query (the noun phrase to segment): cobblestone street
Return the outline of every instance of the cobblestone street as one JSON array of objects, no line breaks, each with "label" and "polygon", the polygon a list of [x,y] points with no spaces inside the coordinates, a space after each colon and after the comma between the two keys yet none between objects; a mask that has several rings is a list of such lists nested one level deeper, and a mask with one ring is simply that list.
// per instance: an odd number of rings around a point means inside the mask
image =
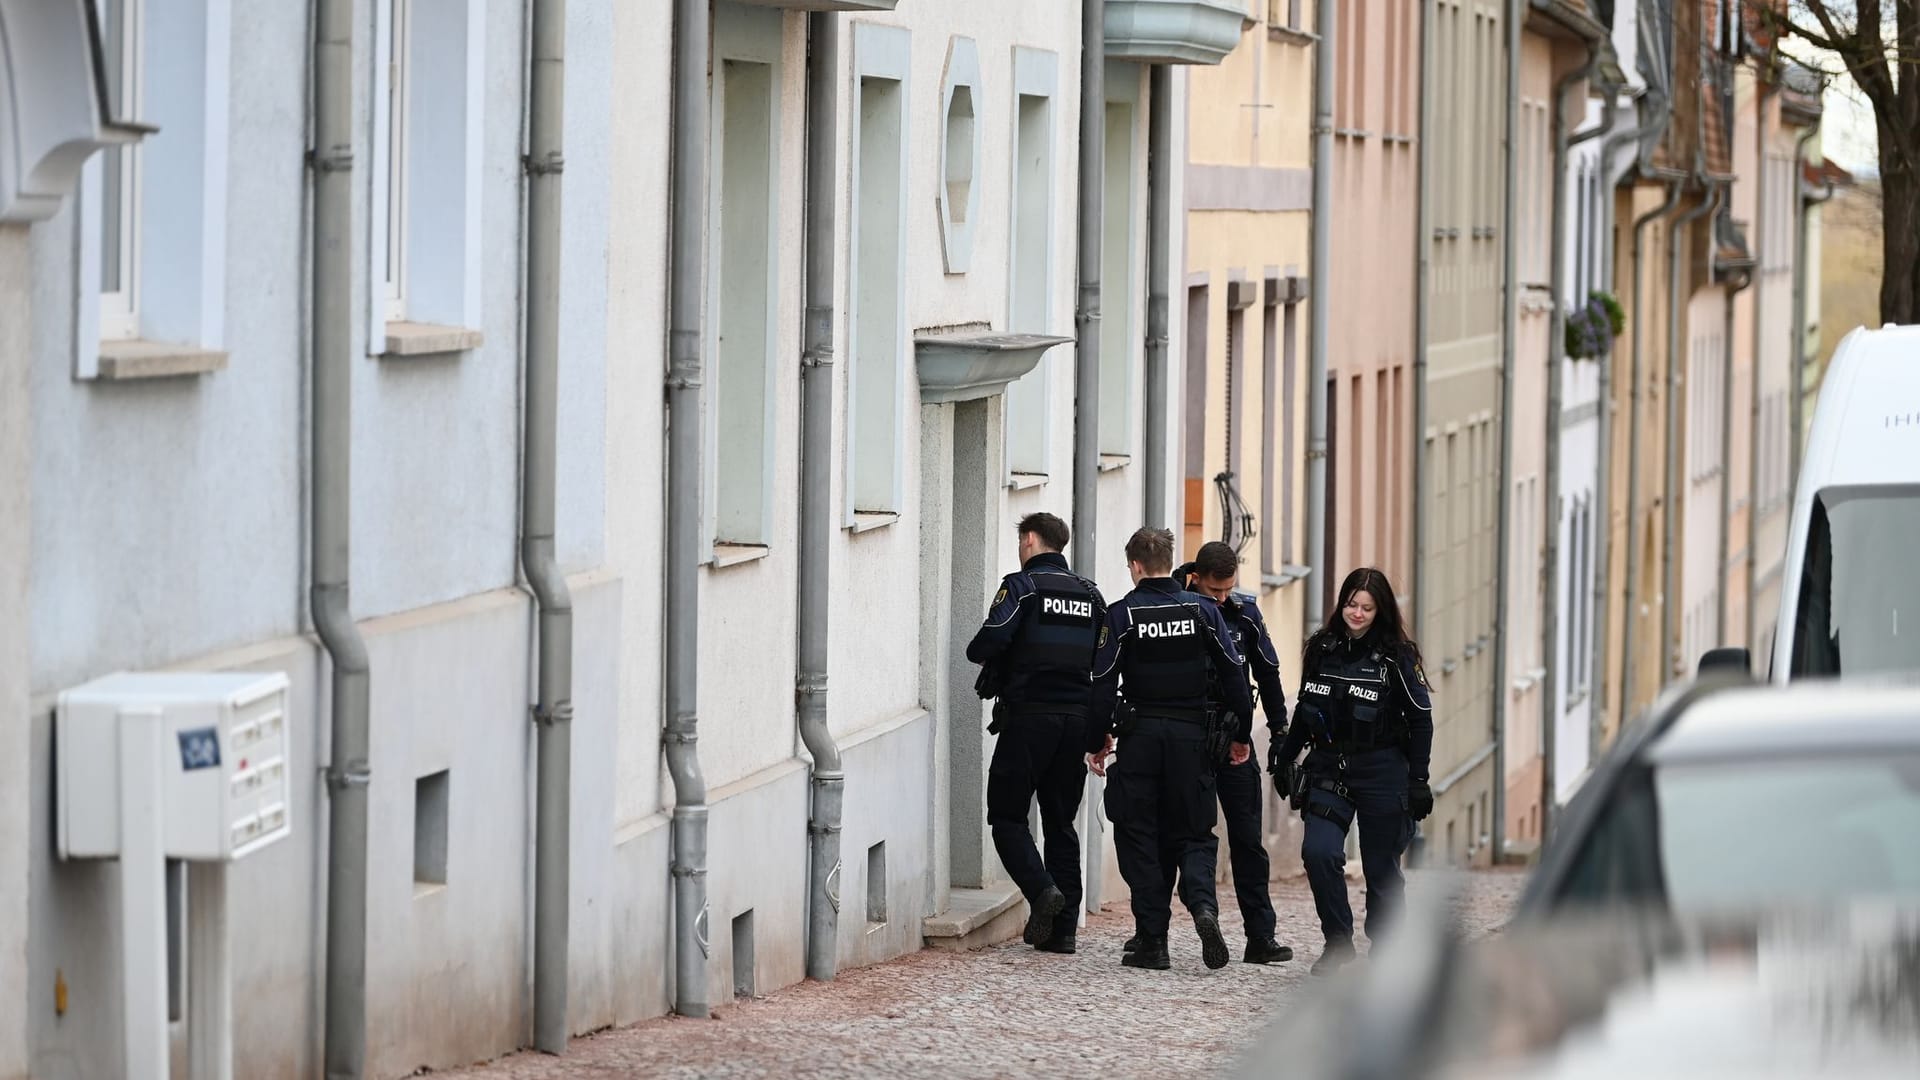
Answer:
[{"label": "cobblestone street", "polygon": [[[1296,960],[1264,969],[1237,962],[1244,938],[1230,894],[1222,894],[1223,920],[1235,961],[1216,973],[1203,968],[1197,940],[1176,901],[1171,972],[1144,972],[1119,967],[1122,944],[1132,930],[1124,901],[1109,904],[1082,929],[1077,956],[1042,955],[1016,942],[971,954],[924,951],[883,964],[845,972],[832,984],[802,983],[766,997],[717,1009],[713,1020],[659,1019],[575,1041],[565,1059],[525,1053],[482,1067],[441,1074],[488,1080],[574,1080],[621,1077],[912,1077],[1099,1076],[1110,1078],[1218,1074],[1267,1022],[1301,993],[1321,940],[1304,877],[1275,884],[1280,940],[1296,947]],[[1412,891],[1456,884],[1455,920],[1469,936],[1482,936],[1505,920],[1526,878],[1519,872],[1498,871],[1452,874],[1410,873]],[[1349,890],[1358,908],[1364,890],[1352,881]]]}]

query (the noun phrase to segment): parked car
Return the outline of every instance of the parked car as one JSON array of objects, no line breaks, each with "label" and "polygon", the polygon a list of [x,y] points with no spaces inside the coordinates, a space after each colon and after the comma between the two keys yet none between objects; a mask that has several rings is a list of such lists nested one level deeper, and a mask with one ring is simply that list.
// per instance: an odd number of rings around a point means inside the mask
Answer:
[{"label": "parked car", "polygon": [[1239,1074],[1347,1077],[1610,1076],[1920,1076],[1920,780],[1920,677],[1807,681],[1782,689],[1724,678],[1697,681],[1665,693],[1646,719],[1624,733],[1568,808],[1511,921],[1489,940],[1465,945],[1447,931],[1444,898],[1412,896],[1406,924],[1355,973],[1295,1007],[1247,1056]]},{"label": "parked car", "polygon": [[[1920,325],[1853,330],[1840,344],[1828,367],[1812,421],[1793,502],[1779,610],[1766,678],[1778,685],[1804,677],[1920,669],[1920,573],[1914,573],[1913,546],[1920,535]],[[1701,670],[1752,666],[1746,649],[1717,649],[1702,659]]]}]

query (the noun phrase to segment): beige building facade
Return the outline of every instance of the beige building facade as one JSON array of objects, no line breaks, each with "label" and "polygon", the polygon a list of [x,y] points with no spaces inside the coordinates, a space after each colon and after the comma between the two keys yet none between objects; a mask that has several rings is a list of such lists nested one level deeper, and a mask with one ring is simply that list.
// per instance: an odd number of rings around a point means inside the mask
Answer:
[{"label": "beige building facade", "polygon": [[[1311,585],[1304,566],[1306,405],[1307,401],[1309,265],[1313,53],[1309,4],[1263,3],[1253,11],[1241,43],[1218,67],[1189,69],[1186,193],[1185,323],[1184,427],[1173,456],[1181,463],[1184,496],[1183,553],[1188,558],[1207,540],[1226,540],[1242,554],[1241,589],[1258,597],[1279,655],[1284,686],[1295,692]],[[1270,853],[1285,874],[1297,868],[1301,823],[1269,792],[1265,820]]]}]

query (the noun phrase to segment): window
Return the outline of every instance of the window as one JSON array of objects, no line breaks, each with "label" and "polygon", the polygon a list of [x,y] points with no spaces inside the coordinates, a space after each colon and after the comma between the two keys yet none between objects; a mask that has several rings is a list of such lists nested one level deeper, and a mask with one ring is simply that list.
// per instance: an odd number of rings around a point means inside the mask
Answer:
[{"label": "window", "polygon": [[1210,289],[1206,284],[1189,286],[1186,324],[1184,444],[1183,495],[1183,522],[1190,548],[1196,548],[1204,529],[1206,500],[1206,459],[1207,371],[1210,359],[1209,345]]},{"label": "window", "polygon": [[99,0],[105,87],[116,115],[161,129],[138,144],[108,146],[85,165],[78,208],[80,280],[88,283],[74,309],[75,377],[113,379],[205,373],[224,365],[229,66],[232,37],[228,5],[193,3],[151,18],[148,0]]},{"label": "window", "polygon": [[861,514],[890,515],[899,512],[903,501],[902,471],[907,349],[904,300],[907,148],[906,131],[910,36],[906,30],[856,23],[854,39],[856,81],[854,167],[850,280],[849,473],[846,525],[857,526]]},{"label": "window", "polygon": [[[1054,157],[1056,140],[1053,103],[1057,81],[1057,57],[1052,53],[1015,48],[1015,114],[1013,190],[1010,217],[1011,254],[1007,327],[1018,333],[1048,333],[1053,329]],[[1053,362],[1050,354],[1008,388],[1006,406],[1007,460],[1010,473],[1045,476],[1049,471],[1052,412],[1050,406]]]},{"label": "window", "polygon": [[1140,214],[1135,213],[1136,122],[1143,72],[1138,64],[1109,63],[1106,80],[1105,180],[1101,280],[1100,402],[1099,449],[1103,455],[1130,455],[1132,447],[1134,357],[1142,339],[1135,329],[1137,246]]},{"label": "window", "polygon": [[[1263,574],[1270,575],[1281,570],[1278,560],[1279,542],[1274,535],[1282,520],[1283,511],[1279,504],[1279,483],[1276,454],[1280,432],[1279,341],[1280,280],[1275,278],[1267,278],[1262,311],[1262,358],[1261,489],[1260,569]],[[1284,460],[1284,450],[1278,454]]]},{"label": "window", "polygon": [[1244,408],[1247,395],[1245,368],[1245,308],[1240,305],[1240,295],[1251,290],[1244,282],[1235,282],[1230,285],[1226,329],[1226,349],[1224,379],[1226,406],[1224,416],[1224,467],[1237,481],[1241,471],[1241,461],[1238,444],[1243,440],[1245,432]]},{"label": "window", "polygon": [[1791,677],[1851,674],[1920,669],[1920,575],[1912,574],[1909,550],[1914,536],[1920,533],[1920,488],[1825,489],[1814,497],[1793,631]]},{"label": "window", "polygon": [[[1295,561],[1293,521],[1296,466],[1301,457],[1296,441],[1296,387],[1299,370],[1298,343],[1298,302],[1285,304],[1282,321],[1283,350],[1282,398],[1281,413],[1283,462],[1281,468],[1281,500],[1283,519],[1283,544],[1281,556],[1284,562],[1291,563]],[[1315,572],[1325,574],[1323,569],[1315,567]]]},{"label": "window", "polygon": [[[100,334],[101,339],[128,339],[138,337],[139,236],[142,223],[140,191],[141,145],[109,146],[101,152],[100,245]],[[144,74],[143,68],[144,0],[102,0],[100,17],[103,56],[108,95],[113,98],[115,115],[135,117],[142,115]]]},{"label": "window", "polygon": [[710,187],[707,327],[714,370],[709,405],[707,494],[708,536],[718,545],[765,546],[771,532],[778,285],[777,280],[780,16],[777,12],[721,7],[715,20]]},{"label": "window", "polygon": [[481,346],[481,165],[487,97],[484,75],[484,17],[480,0],[376,0],[375,66],[383,73],[374,118],[371,253],[368,353],[392,356],[459,353]]}]

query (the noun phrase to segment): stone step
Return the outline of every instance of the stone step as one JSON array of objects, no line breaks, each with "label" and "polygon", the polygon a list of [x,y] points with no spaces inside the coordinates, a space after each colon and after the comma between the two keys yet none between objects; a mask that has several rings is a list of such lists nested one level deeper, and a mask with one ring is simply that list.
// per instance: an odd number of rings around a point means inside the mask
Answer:
[{"label": "stone step", "polygon": [[976,889],[953,888],[947,910],[923,919],[923,933],[927,947],[956,951],[969,951],[996,945],[1019,936],[1024,928],[1029,909],[1022,893],[1009,883]]}]

